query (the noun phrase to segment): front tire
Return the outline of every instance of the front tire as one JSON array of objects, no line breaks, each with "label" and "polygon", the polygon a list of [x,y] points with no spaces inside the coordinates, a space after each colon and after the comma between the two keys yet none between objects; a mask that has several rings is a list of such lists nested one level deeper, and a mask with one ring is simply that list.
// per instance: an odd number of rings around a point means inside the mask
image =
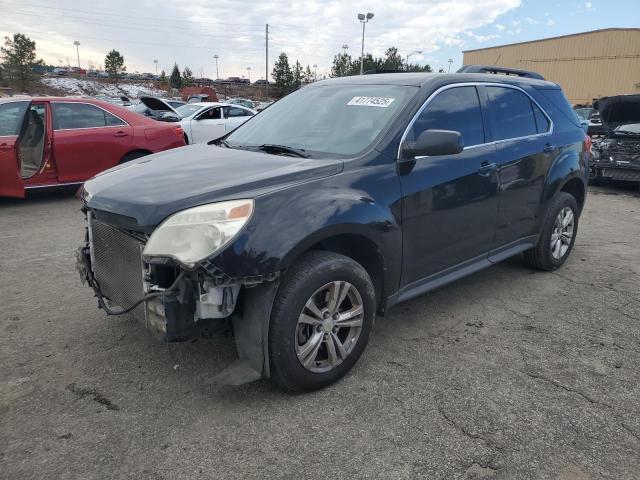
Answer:
[{"label": "front tire", "polygon": [[576,200],[573,196],[565,192],[560,192],[553,201],[544,219],[538,244],[533,248],[524,252],[524,260],[531,266],[544,271],[552,271],[561,267],[570,255],[576,238],[578,229],[579,211]]},{"label": "front tire", "polygon": [[299,392],[319,389],[334,383],[346,374],[357,361],[365,348],[374,322],[376,305],[374,288],[370,277],[361,265],[348,257],[330,252],[316,251],[305,254],[286,273],[278,290],[272,311],[269,333],[269,356],[271,379],[278,386],[286,390]]}]

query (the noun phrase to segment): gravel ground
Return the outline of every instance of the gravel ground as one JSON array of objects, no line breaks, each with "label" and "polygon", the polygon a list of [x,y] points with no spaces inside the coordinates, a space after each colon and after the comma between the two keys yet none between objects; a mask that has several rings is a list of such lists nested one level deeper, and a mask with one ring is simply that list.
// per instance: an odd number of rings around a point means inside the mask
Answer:
[{"label": "gravel ground", "polygon": [[208,386],[203,381],[235,358],[231,339],[214,337],[172,347],[179,368],[175,369],[167,345],[156,343],[136,322],[123,318],[106,318],[75,273],[73,253],[83,234],[78,202],[69,192],[39,195],[24,201],[0,200],[0,441],[0,477],[10,479],[50,478],[63,479],[379,478],[640,479],[640,196],[632,191],[596,188],[589,195],[573,255],[559,272],[534,272],[513,259],[399,306],[376,322],[369,346],[357,366],[343,381],[322,391],[304,395],[284,394],[263,381],[239,387]]}]

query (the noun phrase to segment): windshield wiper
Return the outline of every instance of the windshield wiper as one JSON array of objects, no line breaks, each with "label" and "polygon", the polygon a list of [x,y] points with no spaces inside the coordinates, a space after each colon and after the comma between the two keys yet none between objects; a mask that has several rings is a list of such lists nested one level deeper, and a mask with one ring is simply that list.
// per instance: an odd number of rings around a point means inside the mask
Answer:
[{"label": "windshield wiper", "polygon": [[284,145],[270,144],[264,144],[257,147],[257,149],[270,153],[285,153],[297,156],[303,158],[309,158],[309,156],[304,149],[300,149]]},{"label": "windshield wiper", "polygon": [[223,139],[218,139],[214,140],[207,143],[211,145],[223,146],[227,148],[232,148],[228,141],[227,141]]}]

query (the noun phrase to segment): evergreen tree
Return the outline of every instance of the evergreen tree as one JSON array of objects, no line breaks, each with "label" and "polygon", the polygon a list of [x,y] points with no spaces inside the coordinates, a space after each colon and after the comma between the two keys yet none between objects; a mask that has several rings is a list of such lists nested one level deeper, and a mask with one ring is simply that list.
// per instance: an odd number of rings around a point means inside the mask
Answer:
[{"label": "evergreen tree", "polygon": [[310,65],[307,65],[304,73],[304,77],[303,79],[304,83],[312,83],[315,79],[314,80],[314,75],[309,66]]},{"label": "evergreen tree", "polygon": [[183,71],[182,78],[182,86],[185,87],[192,86],[194,83],[194,79],[193,74],[190,68],[189,67],[185,67]]},{"label": "evergreen tree", "polygon": [[299,62],[297,59],[294,67],[293,70],[293,78],[292,89],[296,89],[301,87],[303,79],[303,70],[302,66]]},{"label": "evergreen tree", "polygon": [[285,96],[292,89],[293,81],[293,73],[289,64],[286,53],[282,52],[275,63],[272,75],[274,82],[277,95]]},{"label": "evergreen tree", "polygon": [[41,60],[36,60],[35,42],[23,34],[15,33],[12,39],[5,36],[5,46],[0,48],[0,56],[5,73],[18,80],[21,89],[25,90],[31,82],[34,68],[42,68],[45,63]]},{"label": "evergreen tree", "polygon": [[351,70],[352,60],[350,55],[346,53],[340,53],[334,56],[333,62],[330,75],[332,77],[341,77],[351,75]]},{"label": "evergreen tree", "polygon": [[166,84],[167,82],[167,78],[165,70],[163,69],[160,74],[159,79],[159,80],[161,84]]},{"label": "evergreen tree", "polygon": [[174,65],[170,78],[169,83],[170,81],[170,86],[175,89],[180,89],[182,86],[182,79],[179,68],[176,62]]},{"label": "evergreen tree", "polygon": [[118,51],[114,49],[107,54],[105,58],[105,70],[115,81],[116,87],[118,84],[118,75],[126,71],[126,67],[124,65],[124,58]]}]

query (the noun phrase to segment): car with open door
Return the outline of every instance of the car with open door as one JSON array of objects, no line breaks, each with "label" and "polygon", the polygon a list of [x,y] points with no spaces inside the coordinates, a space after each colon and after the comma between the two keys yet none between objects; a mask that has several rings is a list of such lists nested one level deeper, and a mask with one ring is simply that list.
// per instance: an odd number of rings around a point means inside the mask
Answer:
[{"label": "car with open door", "polygon": [[185,145],[182,127],[178,125],[162,124],[136,114],[127,109],[100,100],[46,97],[12,97],[0,100],[0,196],[24,197],[26,190],[46,187],[79,184],[99,173],[115,166],[146,155]]},{"label": "car with open door", "polygon": [[538,76],[523,77],[511,68],[508,75],[489,73],[401,73],[344,77],[316,82],[291,93],[217,141],[195,145],[122,166],[86,182],[83,193],[86,231],[78,252],[78,271],[91,287],[100,307],[111,316],[130,313],[163,341],[186,341],[208,326],[231,327],[238,352],[238,362],[209,380],[233,385],[267,376],[284,389],[303,391],[325,387],[345,375],[363,353],[376,318],[395,305],[521,253],[529,265],[548,272],[560,268],[570,257],[586,195],[590,142],[559,86]]}]

